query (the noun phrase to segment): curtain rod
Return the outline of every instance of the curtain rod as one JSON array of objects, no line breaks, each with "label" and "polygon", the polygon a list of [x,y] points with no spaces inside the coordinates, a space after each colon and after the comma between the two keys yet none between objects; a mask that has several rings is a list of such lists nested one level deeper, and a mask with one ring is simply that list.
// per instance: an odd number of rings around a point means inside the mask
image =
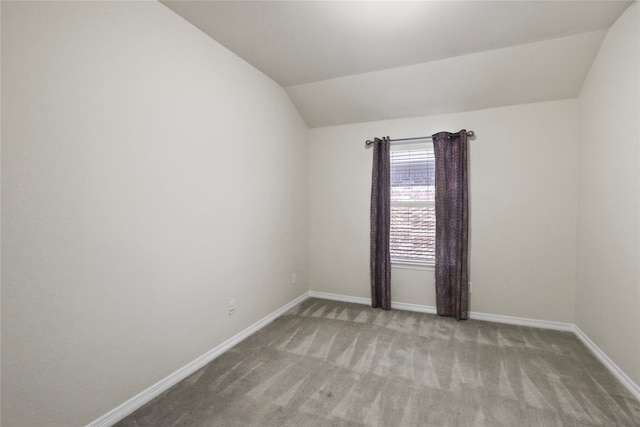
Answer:
[{"label": "curtain rod", "polygon": [[[414,141],[417,140],[432,139],[432,136],[425,136],[423,137],[404,138],[396,139],[391,139],[390,141],[391,143],[398,142]],[[467,137],[474,137],[475,135],[474,131],[466,131]],[[372,145],[375,141],[367,140],[366,139],[365,145],[368,146]]]}]

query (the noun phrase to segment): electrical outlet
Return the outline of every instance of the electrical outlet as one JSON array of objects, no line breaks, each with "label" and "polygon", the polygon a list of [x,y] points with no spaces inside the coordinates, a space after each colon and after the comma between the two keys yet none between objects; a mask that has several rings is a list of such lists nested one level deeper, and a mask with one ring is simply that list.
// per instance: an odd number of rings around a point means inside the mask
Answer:
[{"label": "electrical outlet", "polygon": [[233,315],[236,311],[237,307],[235,302],[234,300],[230,300],[228,306],[228,314],[229,316]]},{"label": "electrical outlet", "polygon": [[297,283],[297,275],[295,272],[291,274],[291,284],[294,285]]}]

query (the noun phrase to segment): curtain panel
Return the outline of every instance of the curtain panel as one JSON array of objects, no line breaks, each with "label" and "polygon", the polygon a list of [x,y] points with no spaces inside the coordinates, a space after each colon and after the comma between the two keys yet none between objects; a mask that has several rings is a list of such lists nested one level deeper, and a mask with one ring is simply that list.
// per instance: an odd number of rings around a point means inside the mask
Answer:
[{"label": "curtain panel", "polygon": [[432,136],[435,158],[435,192],[436,226],[435,271],[436,297],[437,315],[452,316],[459,320],[468,318],[469,308],[468,267],[468,211],[467,132],[463,130],[457,133],[440,132]]},{"label": "curtain panel", "polygon": [[391,292],[390,288],[391,276],[391,268],[389,238],[390,234],[390,137],[375,138],[374,143],[372,178],[371,204],[370,259],[371,285],[371,303],[374,308],[379,307],[386,310],[391,310]]}]

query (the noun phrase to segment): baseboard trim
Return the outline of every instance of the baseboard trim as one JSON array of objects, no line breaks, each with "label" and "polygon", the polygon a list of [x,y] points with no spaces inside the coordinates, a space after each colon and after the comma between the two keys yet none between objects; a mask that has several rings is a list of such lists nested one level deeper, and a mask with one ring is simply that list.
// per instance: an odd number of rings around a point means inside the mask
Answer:
[{"label": "baseboard trim", "polygon": [[[371,298],[350,296],[345,295],[313,291],[308,292],[310,298],[316,298],[330,300],[367,305],[371,306]],[[436,314],[436,310],[435,307],[406,303],[392,301],[392,309],[395,309],[419,312],[430,314]]]},{"label": "baseboard trim", "polygon": [[396,309],[423,313],[436,315],[437,311],[436,307],[409,303],[397,302],[392,301],[392,309]]},{"label": "baseboard trim", "polygon": [[[470,319],[507,324],[565,331],[574,331],[574,325],[566,323],[539,320],[475,312],[470,312]],[[309,291],[309,297],[369,305],[371,304],[371,298],[358,297],[329,293],[313,291]],[[437,314],[436,307],[432,306],[423,305],[399,302],[392,301],[391,305],[393,309],[404,310],[429,314]]]},{"label": "baseboard trim", "polygon": [[304,293],[298,297],[224,342],[214,348],[171,374],[125,402],[99,418],[87,425],[87,427],[107,427],[112,425],[121,420],[171,387],[206,365],[226,351],[271,322],[295,306],[309,298],[308,293]]},{"label": "baseboard trim", "polygon": [[573,325],[573,331],[578,338],[596,357],[622,384],[639,402],[640,400],[640,386],[627,376],[625,372],[621,369],[577,326],[578,325]]},{"label": "baseboard trim", "polygon": [[528,327],[532,327],[562,331],[573,332],[574,324],[549,321],[545,321],[536,319],[523,318],[501,315],[474,312],[470,312],[470,318],[476,320],[515,325]]},{"label": "baseboard trim", "polygon": [[329,300],[352,303],[367,305],[371,305],[371,298],[359,297],[345,295],[314,291],[308,291],[308,298],[315,298]]}]

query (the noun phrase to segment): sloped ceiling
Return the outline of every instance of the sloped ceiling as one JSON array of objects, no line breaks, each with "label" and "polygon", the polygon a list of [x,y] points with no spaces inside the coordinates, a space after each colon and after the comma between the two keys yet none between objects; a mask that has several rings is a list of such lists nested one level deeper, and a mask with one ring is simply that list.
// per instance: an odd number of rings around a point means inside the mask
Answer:
[{"label": "sloped ceiling", "polygon": [[189,1],[165,0],[164,4],[283,86],[309,126],[313,127],[469,110],[576,97],[607,30],[629,5],[630,1],[320,1]]}]

